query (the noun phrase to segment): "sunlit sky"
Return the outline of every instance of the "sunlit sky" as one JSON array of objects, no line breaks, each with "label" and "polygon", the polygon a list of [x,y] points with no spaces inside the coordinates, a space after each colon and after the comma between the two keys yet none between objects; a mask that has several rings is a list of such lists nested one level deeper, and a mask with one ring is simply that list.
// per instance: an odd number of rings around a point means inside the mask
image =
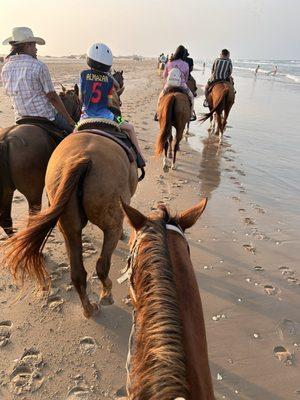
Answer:
[{"label": "sunlit sky", "polygon": [[[84,54],[91,43],[101,41],[110,46],[115,56],[136,54],[147,56],[156,56],[163,51],[166,53],[173,52],[179,44],[185,45],[195,59],[210,59],[216,56],[223,47],[229,48],[233,59],[300,59],[300,31],[299,26],[300,0],[110,0],[0,0],[0,42],[10,36],[13,26],[29,26],[36,36],[46,39],[46,46],[39,46],[39,54],[57,56],[75,54]],[[10,47],[0,45],[0,53],[7,54]]]}]

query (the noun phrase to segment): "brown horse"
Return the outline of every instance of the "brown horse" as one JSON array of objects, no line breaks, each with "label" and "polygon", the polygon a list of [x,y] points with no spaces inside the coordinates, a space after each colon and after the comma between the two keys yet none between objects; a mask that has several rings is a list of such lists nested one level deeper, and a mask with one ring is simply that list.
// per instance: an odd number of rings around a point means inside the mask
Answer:
[{"label": "brown horse", "polygon": [[147,217],[128,205],[123,204],[123,208],[135,232],[131,239],[131,256],[129,260],[130,291],[134,310],[134,322],[131,334],[127,367],[127,394],[129,400],[152,400],[157,399],[172,400],[178,398],[188,400],[215,400],[209,365],[203,311],[197,282],[191,261],[189,247],[183,231],[193,226],[204,210],[208,200],[204,199],[197,205],[172,218],[165,206],[159,206],[158,212]]},{"label": "brown horse", "polygon": [[[0,130],[0,225],[9,236],[14,233],[11,215],[12,202],[14,191],[17,190],[23,194],[26,198],[28,203],[30,215],[39,210],[41,206],[45,175],[48,161],[57,143],[45,130],[38,126],[30,125],[18,125],[6,128]],[[69,90],[63,89],[60,96],[67,110],[74,120],[79,120],[81,107],[78,98],[78,88],[76,84],[73,90]]]},{"label": "brown horse", "polygon": [[115,85],[115,89],[113,92],[113,106],[111,107],[111,111],[117,116],[121,115],[121,110],[122,102],[120,98],[125,89],[124,83],[123,70],[119,71],[114,71],[112,75],[116,83]]},{"label": "brown horse", "polygon": [[[235,99],[235,93],[233,85],[230,83],[225,82],[215,83],[209,95],[208,100],[210,107],[210,112],[202,115],[197,121],[203,122],[210,118],[211,124],[209,131],[219,136],[219,143],[221,143],[224,131],[226,126],[229,113],[234,103]],[[217,125],[217,129],[214,133],[214,114],[216,119]]]},{"label": "brown horse", "polygon": [[[172,161],[171,169],[176,169],[176,155],[179,148],[179,144],[182,139],[185,126],[190,121],[191,109],[189,98],[182,89],[176,87],[168,91],[161,99],[158,106],[158,118],[160,130],[156,145],[156,155],[160,155],[164,150],[165,156],[164,154],[163,168],[164,172],[168,172],[170,165],[168,158],[173,160]],[[172,143],[173,139],[172,134],[172,126],[174,126],[176,130],[176,135],[174,149],[172,149]]]},{"label": "brown horse", "polygon": [[88,221],[98,226],[104,232],[104,238],[101,254],[96,265],[97,274],[103,285],[101,304],[113,304],[112,283],[108,276],[110,268],[111,257],[121,235],[124,215],[120,203],[120,198],[129,203],[132,196],[135,192],[138,180],[136,162],[130,162],[124,150],[112,140],[87,131],[70,134],[54,151],[49,161],[46,174],[45,184],[50,207],[32,217],[30,225],[25,229],[6,241],[3,248],[6,255],[6,262],[15,277],[21,275],[22,279],[27,275],[33,276],[41,286],[47,286],[48,280],[42,249],[51,231],[57,223],[64,237],[70,262],[72,281],[80,297],[86,318],[91,317],[97,310],[96,304],[90,303],[86,290],[86,278],[87,274],[83,264],[82,245],[82,231]]}]

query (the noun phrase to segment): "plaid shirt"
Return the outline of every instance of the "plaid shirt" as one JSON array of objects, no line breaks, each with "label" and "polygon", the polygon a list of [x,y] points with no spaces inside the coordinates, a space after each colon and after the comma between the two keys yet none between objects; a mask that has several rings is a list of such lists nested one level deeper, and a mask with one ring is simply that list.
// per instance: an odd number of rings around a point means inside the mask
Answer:
[{"label": "plaid shirt", "polygon": [[10,57],[3,67],[1,75],[4,88],[6,92],[11,98],[16,118],[17,119],[23,116],[37,116],[46,118],[50,120],[54,120],[57,113],[55,109],[51,104],[46,96],[47,93],[55,91],[48,68],[44,63],[26,54],[19,55],[15,55]]}]

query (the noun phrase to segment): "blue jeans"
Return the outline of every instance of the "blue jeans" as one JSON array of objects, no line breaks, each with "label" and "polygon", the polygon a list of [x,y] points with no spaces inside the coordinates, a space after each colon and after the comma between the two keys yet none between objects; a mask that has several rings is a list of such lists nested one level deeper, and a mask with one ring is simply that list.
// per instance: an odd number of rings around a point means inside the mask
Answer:
[{"label": "blue jeans", "polygon": [[68,133],[72,133],[74,129],[67,121],[64,116],[60,115],[62,114],[57,113],[54,120],[52,122],[59,128],[67,132]]}]

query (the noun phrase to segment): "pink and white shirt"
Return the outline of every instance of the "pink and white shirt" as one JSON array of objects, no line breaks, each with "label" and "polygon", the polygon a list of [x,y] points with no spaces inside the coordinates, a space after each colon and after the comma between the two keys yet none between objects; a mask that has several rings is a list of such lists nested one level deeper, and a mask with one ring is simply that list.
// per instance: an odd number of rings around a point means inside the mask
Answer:
[{"label": "pink and white shirt", "polygon": [[26,54],[17,55],[11,56],[3,66],[1,75],[4,88],[6,92],[11,98],[16,118],[17,119],[23,116],[37,116],[46,118],[50,120],[54,120],[57,113],[55,109],[51,104],[46,96],[47,93],[55,91],[48,68],[44,63]]},{"label": "pink and white shirt", "polygon": [[181,84],[180,86],[184,88],[187,88],[187,83],[189,76],[189,67],[188,63],[180,59],[172,61],[168,61],[165,67],[163,74],[163,78],[166,79],[171,69],[175,68],[175,67],[179,69],[181,73]]}]

